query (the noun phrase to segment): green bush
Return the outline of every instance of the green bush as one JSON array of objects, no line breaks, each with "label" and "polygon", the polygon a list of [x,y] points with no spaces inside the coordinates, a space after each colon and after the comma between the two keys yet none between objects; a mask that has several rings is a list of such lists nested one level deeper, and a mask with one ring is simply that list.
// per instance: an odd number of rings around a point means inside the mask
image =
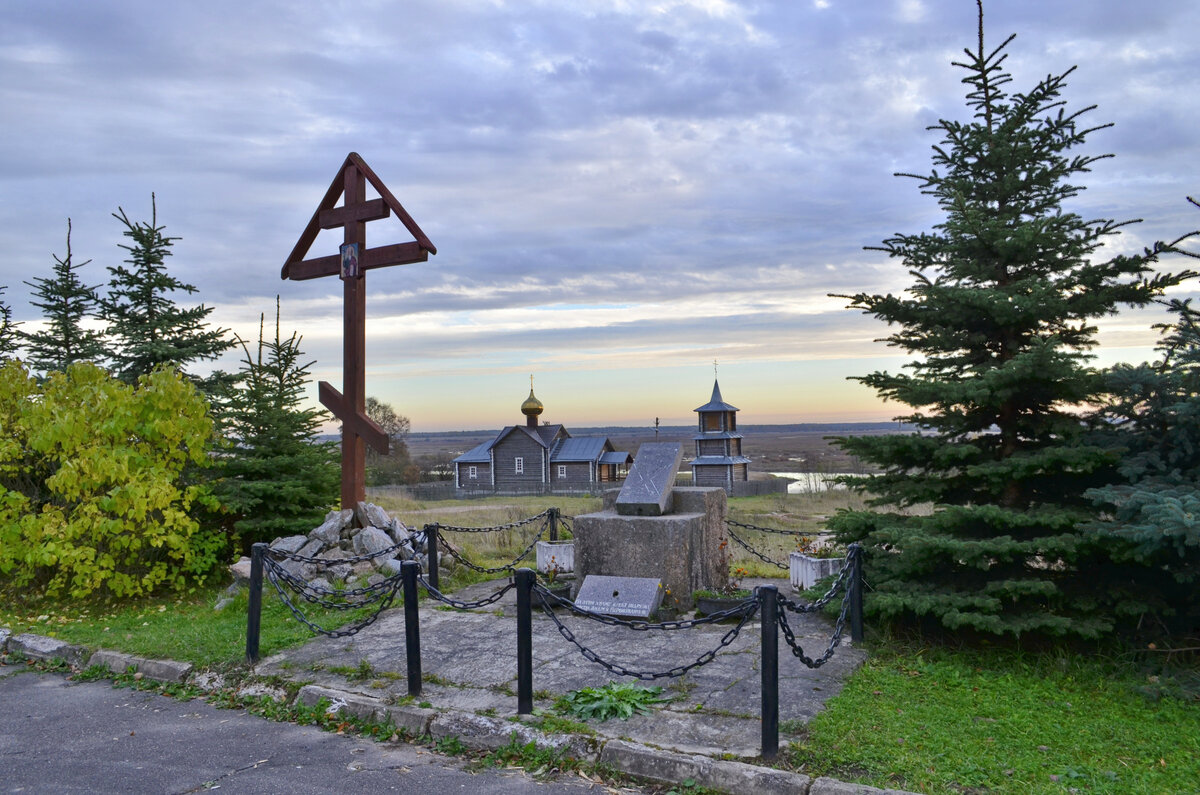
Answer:
[{"label": "green bush", "polygon": [[95,365],[82,363],[50,376],[40,387],[21,363],[9,362],[0,367],[0,570],[18,589],[31,586],[78,598],[104,589],[118,596],[141,595],[162,587],[178,588],[210,571],[225,543],[219,534],[204,532],[189,514],[194,503],[211,499],[202,487],[180,485],[180,475],[186,464],[205,465],[212,426],[206,403],[193,386],[173,371],[160,370],[142,378],[136,388],[123,384]]}]

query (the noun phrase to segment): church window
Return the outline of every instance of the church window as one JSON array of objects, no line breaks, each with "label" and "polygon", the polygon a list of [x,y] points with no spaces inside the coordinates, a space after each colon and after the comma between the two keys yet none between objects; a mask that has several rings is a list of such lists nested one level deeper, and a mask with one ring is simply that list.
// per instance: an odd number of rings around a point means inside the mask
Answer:
[{"label": "church window", "polygon": [[558,479],[565,479],[567,475],[567,469],[565,465],[558,465],[557,469],[558,471]]},{"label": "church window", "polygon": [[469,466],[468,471],[468,479],[477,479],[477,466]]},{"label": "church window", "polygon": [[524,473],[524,462],[523,457],[515,457],[514,461],[515,467],[515,471],[518,475]]}]

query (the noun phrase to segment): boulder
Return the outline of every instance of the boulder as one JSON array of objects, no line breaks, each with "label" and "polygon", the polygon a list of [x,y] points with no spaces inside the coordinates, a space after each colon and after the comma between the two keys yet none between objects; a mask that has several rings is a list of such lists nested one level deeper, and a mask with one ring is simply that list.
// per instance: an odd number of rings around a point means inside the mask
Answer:
[{"label": "boulder", "polygon": [[401,571],[402,565],[402,561],[394,558],[389,558],[381,560],[377,564],[377,570],[388,577],[398,575]]},{"label": "boulder", "polygon": [[404,543],[410,538],[410,532],[403,522],[394,517],[387,529],[388,533],[395,543]]},{"label": "boulder", "polygon": [[372,526],[365,528],[355,535],[353,541],[353,550],[358,555],[370,555],[383,551],[395,545],[387,533],[377,527]]},{"label": "boulder", "polygon": [[323,577],[318,577],[308,582],[310,588],[322,594],[327,594],[333,590],[331,583]]},{"label": "boulder", "polygon": [[298,550],[296,554],[305,557],[316,557],[326,545],[323,541],[316,539],[311,540]]},{"label": "boulder", "polygon": [[245,556],[241,556],[238,561],[229,566],[229,570],[234,578],[234,587],[248,586],[251,568],[251,559]]},{"label": "boulder", "polygon": [[354,513],[360,527],[366,528],[369,527],[386,528],[390,526],[391,522],[391,518],[384,509],[374,504],[365,502],[358,502]]},{"label": "boulder", "polygon": [[323,523],[308,534],[309,539],[318,540],[326,544],[335,544],[339,541],[341,533],[346,525],[342,514],[348,514],[350,519],[354,516],[352,511],[344,511],[340,512],[331,512]]},{"label": "boulder", "polygon": [[303,535],[296,535],[294,536],[280,537],[275,539],[270,545],[271,549],[287,553],[293,553],[297,552],[308,542],[308,538]]}]

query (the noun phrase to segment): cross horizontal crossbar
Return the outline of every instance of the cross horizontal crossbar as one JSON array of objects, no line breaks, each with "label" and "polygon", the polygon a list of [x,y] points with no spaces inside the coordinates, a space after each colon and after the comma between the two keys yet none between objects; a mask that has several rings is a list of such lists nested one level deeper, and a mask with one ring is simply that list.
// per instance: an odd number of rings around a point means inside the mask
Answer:
[{"label": "cross horizontal crossbar", "polygon": [[[415,242],[409,242],[366,249],[360,255],[360,267],[363,271],[383,267],[408,264],[427,261],[429,252]],[[339,274],[341,266],[341,255],[331,255],[306,260],[289,264],[289,278],[293,280],[305,280]]]},{"label": "cross horizontal crossbar", "polygon": [[319,226],[323,229],[331,229],[341,227],[348,223],[373,221],[387,218],[390,214],[390,209],[383,199],[375,199],[352,205],[333,208],[319,211],[318,216]]}]

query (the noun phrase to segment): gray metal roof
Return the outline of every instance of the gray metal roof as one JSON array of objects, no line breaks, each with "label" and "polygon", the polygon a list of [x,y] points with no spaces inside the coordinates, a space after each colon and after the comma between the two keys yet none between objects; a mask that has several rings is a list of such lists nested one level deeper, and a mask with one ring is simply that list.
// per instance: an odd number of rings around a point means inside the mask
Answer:
[{"label": "gray metal roof", "polygon": [[613,464],[622,465],[631,463],[634,457],[628,452],[619,451],[617,452],[606,452],[601,455],[600,464]]},{"label": "gray metal roof", "polygon": [[724,402],[722,398],[717,380],[714,380],[714,385],[712,394],[709,403],[695,409],[694,412],[721,412],[738,411],[737,407]]},{"label": "gray metal roof", "polygon": [[452,463],[490,463],[490,449],[493,443],[492,441],[487,441],[482,443],[453,459]]},{"label": "gray metal roof", "polygon": [[562,440],[551,453],[551,462],[584,461],[597,461],[610,445],[608,439],[604,437],[586,436],[588,437],[570,437]]}]

